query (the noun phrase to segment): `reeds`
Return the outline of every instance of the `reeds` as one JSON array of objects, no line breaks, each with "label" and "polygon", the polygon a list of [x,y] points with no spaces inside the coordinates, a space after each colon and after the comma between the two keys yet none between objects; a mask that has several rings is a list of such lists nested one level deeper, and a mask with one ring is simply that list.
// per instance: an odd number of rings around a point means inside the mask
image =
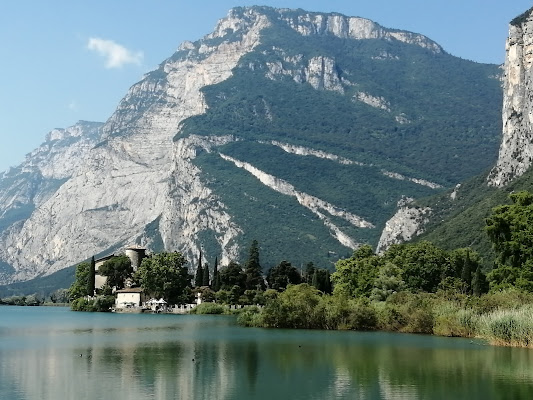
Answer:
[{"label": "reeds", "polygon": [[487,340],[492,344],[519,347],[526,347],[533,348],[533,305],[526,305],[516,309],[500,309],[481,316],[479,320],[479,335]]}]

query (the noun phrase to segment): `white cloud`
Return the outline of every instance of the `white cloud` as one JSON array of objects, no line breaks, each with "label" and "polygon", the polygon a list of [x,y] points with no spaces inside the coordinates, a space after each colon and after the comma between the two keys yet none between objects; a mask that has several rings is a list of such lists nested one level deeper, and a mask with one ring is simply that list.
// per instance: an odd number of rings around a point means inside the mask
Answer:
[{"label": "white cloud", "polygon": [[73,100],[68,104],[68,108],[72,111],[78,111],[78,106],[76,101],[74,100]]},{"label": "white cloud", "polygon": [[113,41],[99,38],[89,38],[88,44],[87,46],[89,50],[95,51],[100,55],[106,58],[106,68],[120,68],[127,64],[133,64],[140,65],[144,57],[143,52],[139,51],[137,52],[133,52],[121,45]]}]

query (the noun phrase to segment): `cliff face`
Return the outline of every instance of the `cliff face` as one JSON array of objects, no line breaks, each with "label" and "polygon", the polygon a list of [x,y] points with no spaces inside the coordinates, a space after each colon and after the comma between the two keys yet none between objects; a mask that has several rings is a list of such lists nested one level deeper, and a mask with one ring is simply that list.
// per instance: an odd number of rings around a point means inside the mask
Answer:
[{"label": "cliff face", "polygon": [[488,180],[488,185],[500,187],[504,186],[514,179],[522,175],[531,165],[533,161],[533,98],[531,94],[533,90],[533,72],[532,68],[533,60],[533,8],[511,22],[509,30],[509,35],[506,45],[506,59],[504,69],[504,100],[502,116],[503,120],[503,135],[497,163],[490,173]]},{"label": "cliff face", "polygon": [[[254,7],[234,9],[218,23],[213,32],[197,42],[183,42],[178,51],[131,88],[105,124],[80,123],[71,128],[51,132],[44,143],[21,166],[0,176],[0,266],[0,283],[24,280],[65,268],[96,254],[137,242],[153,250],[183,251],[194,266],[200,248],[211,258],[218,257],[222,264],[240,257],[252,239],[260,240],[268,267],[286,257],[296,264],[312,261],[326,265],[365,242],[375,242],[401,196],[427,195],[455,181],[453,174],[430,172],[436,162],[423,163],[417,155],[427,153],[427,145],[418,145],[418,138],[433,137],[433,120],[424,114],[428,101],[420,97],[420,90],[435,84],[435,77],[422,78],[420,72],[437,70],[440,56],[453,63],[469,63],[445,54],[438,45],[423,35],[387,29],[367,19],[293,10]],[[471,63],[476,85],[493,94],[494,66],[480,68]],[[445,135],[454,153],[439,147],[439,153],[471,167],[470,150],[458,154],[457,143],[464,143],[464,138]],[[494,134],[475,124],[464,129],[480,133],[479,146],[484,146]],[[463,90],[450,74],[443,85]],[[470,117],[471,111],[458,100],[456,107]],[[427,98],[445,93],[436,86]],[[402,87],[401,94],[393,94],[393,87]],[[416,53],[417,64],[409,58]],[[474,169],[486,168],[474,163]]]},{"label": "cliff face", "polygon": [[[13,279],[22,280],[44,273],[50,273],[78,262],[81,254],[88,255],[139,240],[150,246],[150,241],[144,237],[144,227],[160,218],[169,198],[170,171],[173,165],[173,139],[183,119],[204,112],[205,106],[201,90],[204,86],[217,83],[229,77],[238,60],[258,43],[259,32],[269,24],[264,16],[251,11],[237,19],[232,14],[220,22],[213,33],[200,42],[187,44],[172,58],[165,61],[160,67],[131,88],[114,113],[103,127],[104,143],[91,151],[84,163],[69,180],[62,185],[52,198],[40,205],[23,225],[9,232],[4,238],[5,247],[0,254],[17,272]],[[228,31],[241,34],[239,40],[213,45],[209,43],[227,36]],[[184,164],[183,171],[187,171],[189,166]],[[188,235],[187,230],[179,235]]]}]

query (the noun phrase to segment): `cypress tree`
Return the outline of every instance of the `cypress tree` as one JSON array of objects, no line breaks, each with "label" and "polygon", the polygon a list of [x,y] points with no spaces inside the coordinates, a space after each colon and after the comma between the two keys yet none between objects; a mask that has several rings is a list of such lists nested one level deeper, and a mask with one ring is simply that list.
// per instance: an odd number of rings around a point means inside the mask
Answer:
[{"label": "cypress tree", "polygon": [[202,286],[206,286],[209,287],[210,285],[210,278],[209,267],[207,263],[205,263],[203,271],[203,279]]},{"label": "cypress tree", "polygon": [[212,285],[214,291],[217,292],[220,290],[221,284],[220,278],[220,274],[218,271],[218,259],[216,256],[213,271],[213,276],[212,280],[213,284]]},{"label": "cypress tree", "polygon": [[467,289],[467,293],[471,293],[472,292],[471,288],[472,280],[472,263],[470,259],[470,255],[468,250],[467,250],[461,274],[461,280],[466,283]]},{"label": "cypress tree", "polygon": [[199,259],[196,272],[195,279],[195,287],[199,287],[202,286],[203,282],[203,277],[202,258],[202,252],[200,251]]},{"label": "cypress tree", "polygon": [[253,240],[249,250],[249,257],[245,265],[245,276],[246,274],[245,288],[248,290],[254,290],[258,288],[258,287],[264,290],[265,286],[264,284],[264,280],[262,276],[262,268],[259,262],[259,246],[257,240]]},{"label": "cypress tree", "polygon": [[315,269],[313,273],[312,278],[311,285],[317,289],[321,290],[320,289],[319,281],[318,274],[318,270]]},{"label": "cypress tree", "polygon": [[332,292],[332,287],[331,282],[329,269],[328,271],[326,268],[325,273],[325,282],[324,293],[329,294],[333,293]]},{"label": "cypress tree", "polygon": [[484,274],[482,273],[480,265],[478,264],[472,280],[472,289],[473,293],[475,296],[479,296],[486,291],[486,280]]},{"label": "cypress tree", "polygon": [[90,262],[90,265],[87,283],[87,295],[92,296],[94,295],[95,287],[95,259],[93,255]]}]

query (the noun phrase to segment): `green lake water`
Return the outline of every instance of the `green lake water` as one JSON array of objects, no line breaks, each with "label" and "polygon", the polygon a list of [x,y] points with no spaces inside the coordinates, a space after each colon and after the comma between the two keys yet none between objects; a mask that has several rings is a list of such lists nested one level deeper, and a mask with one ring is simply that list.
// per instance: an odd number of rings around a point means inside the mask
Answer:
[{"label": "green lake water", "polygon": [[346,332],[254,329],[237,327],[234,317],[214,316],[109,314],[72,312],[65,308],[0,306],[0,400],[40,399],[45,400],[77,399],[272,399],[276,400],[355,399],[533,399],[533,350],[494,347],[475,340],[377,332]]}]

